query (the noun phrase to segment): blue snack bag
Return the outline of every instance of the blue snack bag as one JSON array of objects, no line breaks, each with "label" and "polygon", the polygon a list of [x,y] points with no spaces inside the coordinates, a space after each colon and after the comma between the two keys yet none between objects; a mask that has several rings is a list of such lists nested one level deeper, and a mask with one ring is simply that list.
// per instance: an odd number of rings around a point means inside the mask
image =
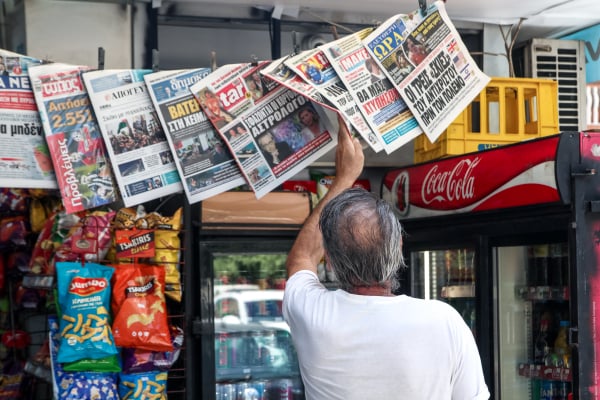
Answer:
[{"label": "blue snack bag", "polygon": [[92,263],[81,264],[76,262],[57,262],[56,266],[58,293],[58,300],[61,314],[60,323],[60,344],[57,359],[58,363],[66,363],[85,359],[98,359],[117,354],[111,329],[109,312],[111,291],[110,282],[114,269],[108,266]]},{"label": "blue snack bag", "polygon": [[54,399],[67,400],[115,400],[119,398],[117,384],[118,375],[116,373],[98,372],[67,372],[62,369],[62,364],[57,363],[57,357],[60,338],[58,318],[52,315],[48,317],[49,331],[49,346],[51,361],[53,391]]},{"label": "blue snack bag", "polygon": [[167,399],[166,387],[167,383],[167,372],[155,371],[150,371],[148,372],[144,372],[127,374],[123,373],[119,373],[119,383],[118,387],[119,395],[121,400],[165,399]]}]

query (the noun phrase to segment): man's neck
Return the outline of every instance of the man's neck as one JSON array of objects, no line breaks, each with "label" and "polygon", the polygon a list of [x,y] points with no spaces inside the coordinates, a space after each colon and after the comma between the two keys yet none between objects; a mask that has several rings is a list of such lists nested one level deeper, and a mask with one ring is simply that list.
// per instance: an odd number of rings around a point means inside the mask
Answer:
[{"label": "man's neck", "polygon": [[388,285],[384,286],[361,286],[353,287],[350,291],[351,294],[361,295],[368,296],[393,296],[391,289]]}]

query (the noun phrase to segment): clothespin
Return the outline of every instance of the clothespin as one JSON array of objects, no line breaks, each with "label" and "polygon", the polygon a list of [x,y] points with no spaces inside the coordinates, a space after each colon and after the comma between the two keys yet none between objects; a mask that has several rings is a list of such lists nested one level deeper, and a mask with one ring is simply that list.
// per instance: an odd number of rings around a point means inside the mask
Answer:
[{"label": "clothespin", "polygon": [[296,31],[292,31],[292,36],[293,50],[293,54],[298,54],[300,51],[300,46],[298,43],[297,37],[297,33]]},{"label": "clothespin", "polygon": [[152,52],[152,71],[154,72],[158,72],[159,70],[159,53],[158,49],[153,49]]},{"label": "clothespin", "polygon": [[335,40],[339,39],[339,35],[337,31],[337,29],[335,25],[331,25],[332,37],[333,35],[334,40]]},{"label": "clothespin", "polygon": [[211,51],[211,71],[215,71],[218,67],[216,59],[216,53],[215,51]]},{"label": "clothespin", "polygon": [[422,17],[425,17],[427,13],[427,1],[425,0],[418,0],[419,6],[419,10],[421,14]]},{"label": "clothespin", "polygon": [[98,50],[98,70],[102,70],[104,69],[105,61],[105,50],[102,48],[104,47],[99,47]]},{"label": "clothespin", "polygon": [[251,65],[254,66],[258,66],[258,59],[256,55],[253,54],[250,56],[251,60]]}]

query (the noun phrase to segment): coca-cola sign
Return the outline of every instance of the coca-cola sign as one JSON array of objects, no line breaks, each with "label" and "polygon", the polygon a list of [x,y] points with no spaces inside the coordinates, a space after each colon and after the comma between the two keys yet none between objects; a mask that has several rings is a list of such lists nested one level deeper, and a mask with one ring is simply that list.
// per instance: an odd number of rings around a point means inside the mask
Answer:
[{"label": "coca-cola sign", "polygon": [[430,204],[436,201],[451,201],[465,199],[472,199],[474,195],[475,178],[473,175],[473,170],[479,164],[480,158],[462,160],[453,166],[451,170],[441,170],[439,165],[435,164],[426,175],[422,187],[421,197],[425,204]]},{"label": "coca-cola sign", "polygon": [[540,139],[440,160],[391,171],[383,177],[382,197],[392,203],[401,217],[410,218],[488,210],[544,203],[556,202],[560,200],[554,172],[558,135]]}]

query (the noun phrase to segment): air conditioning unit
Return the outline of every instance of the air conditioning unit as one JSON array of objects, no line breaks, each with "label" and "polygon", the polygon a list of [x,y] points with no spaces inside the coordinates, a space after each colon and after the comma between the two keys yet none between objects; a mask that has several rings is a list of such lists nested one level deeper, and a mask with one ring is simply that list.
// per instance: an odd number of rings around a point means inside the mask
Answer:
[{"label": "air conditioning unit", "polygon": [[586,90],[584,42],[577,40],[543,39],[534,38],[515,49],[513,53],[513,63],[517,77],[536,78],[545,78],[552,79],[558,82],[558,95],[559,127],[560,131],[580,131],[586,129]]}]

